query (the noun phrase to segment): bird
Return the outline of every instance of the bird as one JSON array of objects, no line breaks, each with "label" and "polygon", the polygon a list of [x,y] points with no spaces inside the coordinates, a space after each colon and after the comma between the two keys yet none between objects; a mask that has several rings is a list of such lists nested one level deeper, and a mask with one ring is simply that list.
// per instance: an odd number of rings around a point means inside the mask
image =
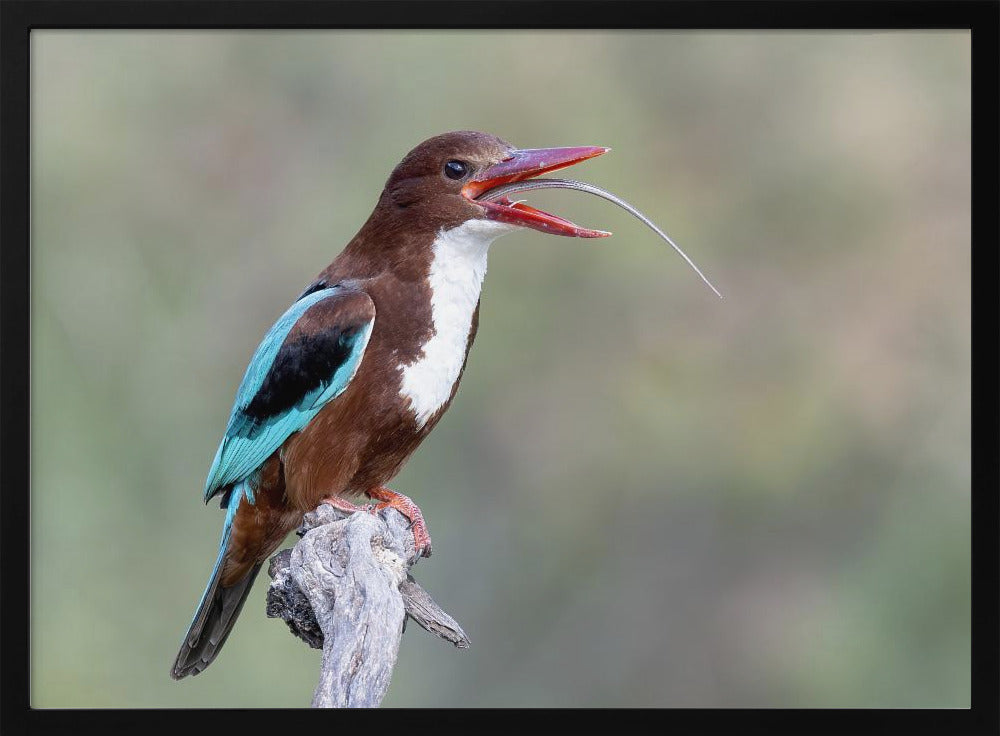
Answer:
[{"label": "bird", "polygon": [[[490,133],[455,131],[428,138],[409,152],[391,172],[370,216],[333,261],[309,284],[267,332],[250,359],[205,484],[205,503],[218,496],[226,512],[217,560],[170,672],[174,680],[201,673],[215,659],[230,633],[264,561],[302,521],[304,514],[325,503],[347,512],[395,508],[410,520],[417,557],[431,555],[431,539],[419,507],[408,497],[386,487],[452,404],[478,330],[480,299],[490,245],[498,237],[526,228],[566,237],[599,238],[611,233],[589,229],[505,196],[486,198],[490,190],[579,163],[611,150],[601,146],[519,149]],[[366,498],[374,502],[361,507],[350,500]]]}]

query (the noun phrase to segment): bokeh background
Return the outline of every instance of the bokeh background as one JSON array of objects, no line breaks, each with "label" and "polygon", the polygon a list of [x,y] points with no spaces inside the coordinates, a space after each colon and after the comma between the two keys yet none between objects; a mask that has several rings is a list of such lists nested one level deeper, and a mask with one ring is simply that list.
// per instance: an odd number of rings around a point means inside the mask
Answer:
[{"label": "bokeh background", "polygon": [[423,506],[436,554],[415,569],[418,578],[470,633],[473,648],[462,653],[409,626],[386,706],[443,706],[968,707],[970,700],[970,42],[969,33],[163,32],[34,32],[32,36],[32,705],[37,707],[306,706],[315,684],[320,657],[263,614],[267,576],[262,576],[219,660],[197,678],[174,683],[167,672],[214,560],[224,514],[201,503],[201,490],[247,360],[267,327],[362,225],[394,164],[423,138],[452,129],[488,130],[522,147],[597,144],[615,149],[572,173],[625,196],[669,231],[726,295],[720,302],[666,245],[621,209],[578,192],[532,192],[531,202],[616,236],[588,242],[523,232],[493,246],[478,339],[455,405],[394,483]]}]

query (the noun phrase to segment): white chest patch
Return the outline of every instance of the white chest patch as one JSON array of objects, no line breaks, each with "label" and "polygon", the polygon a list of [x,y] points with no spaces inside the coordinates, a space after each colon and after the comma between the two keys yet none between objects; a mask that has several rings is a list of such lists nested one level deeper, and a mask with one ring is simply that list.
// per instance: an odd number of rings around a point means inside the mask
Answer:
[{"label": "white chest patch", "polygon": [[422,353],[414,363],[402,366],[401,397],[408,398],[419,427],[423,426],[448,400],[462,369],[474,312],[479,299],[486,270],[489,245],[497,237],[515,229],[511,225],[485,220],[471,220],[458,227],[439,233],[433,245],[433,255],[429,275],[433,329],[433,335],[422,345]]}]

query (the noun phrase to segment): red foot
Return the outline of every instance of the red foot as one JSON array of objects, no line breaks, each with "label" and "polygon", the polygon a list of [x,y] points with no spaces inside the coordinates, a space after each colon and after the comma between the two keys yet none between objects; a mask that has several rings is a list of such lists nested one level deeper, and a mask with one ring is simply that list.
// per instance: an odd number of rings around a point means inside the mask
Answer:
[{"label": "red foot", "polygon": [[431,557],[431,539],[419,507],[408,497],[393,491],[385,487],[380,487],[366,492],[369,497],[380,502],[369,508],[373,513],[384,508],[391,507],[396,509],[410,520],[414,538],[417,556]]},{"label": "red foot", "polygon": [[324,498],[320,502],[320,504],[324,503],[328,504],[337,509],[349,513],[353,513],[362,510],[366,510],[370,508],[369,506],[363,506],[357,505],[339,496],[329,496]]}]

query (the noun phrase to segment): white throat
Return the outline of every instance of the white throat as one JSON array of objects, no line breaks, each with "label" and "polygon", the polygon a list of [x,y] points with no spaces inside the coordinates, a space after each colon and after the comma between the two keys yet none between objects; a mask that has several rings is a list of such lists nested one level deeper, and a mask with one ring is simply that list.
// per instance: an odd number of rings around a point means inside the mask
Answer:
[{"label": "white throat", "polygon": [[432,246],[433,254],[429,273],[433,334],[422,346],[422,352],[415,362],[402,366],[401,397],[408,398],[418,426],[422,427],[449,399],[464,362],[473,315],[479,299],[486,270],[489,245],[498,237],[517,228],[508,224],[476,219],[468,221],[457,227],[439,232]]}]

